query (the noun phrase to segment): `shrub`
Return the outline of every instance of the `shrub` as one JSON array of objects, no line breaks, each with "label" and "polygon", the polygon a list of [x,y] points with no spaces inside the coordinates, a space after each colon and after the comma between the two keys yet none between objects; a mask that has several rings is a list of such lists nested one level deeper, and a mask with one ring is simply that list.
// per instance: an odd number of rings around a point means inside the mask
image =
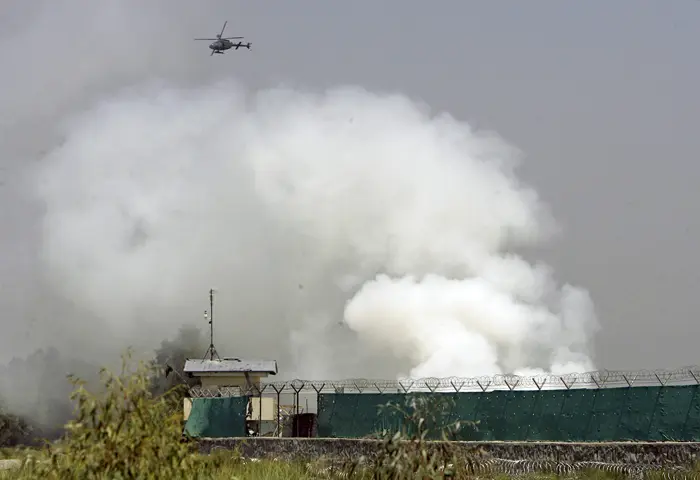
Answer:
[{"label": "shrub", "polygon": [[24,443],[28,443],[31,439],[33,428],[24,418],[4,412],[0,407],[0,447],[15,447]]},{"label": "shrub", "polygon": [[[104,390],[99,395],[88,392],[82,380],[70,378],[76,388],[70,398],[77,404],[74,419],[66,425],[67,432],[64,438],[54,444],[47,445],[46,459],[32,460],[24,470],[34,478],[60,479],[75,478],[91,479],[108,478],[206,478],[205,464],[197,455],[193,443],[182,436],[183,421],[181,408],[176,408],[177,388],[155,397],[150,391],[154,367],[140,362],[135,370],[130,370],[130,353],[123,357],[121,374],[117,376],[102,368],[100,375]],[[207,468],[217,468],[211,461],[206,463]]]},{"label": "shrub", "polygon": [[[361,459],[345,467],[346,475],[356,478],[370,478],[379,480],[400,479],[429,479],[451,477],[456,477],[458,472],[465,472],[469,458],[460,458],[449,442],[461,428],[468,425],[472,428],[476,428],[477,423],[459,420],[443,423],[446,412],[451,410],[453,400],[445,397],[412,396],[407,398],[405,407],[390,403],[382,407],[383,412],[389,411],[402,417],[399,429],[394,433],[383,431],[381,446],[376,455],[363,466],[368,459]],[[432,442],[428,440],[432,435],[441,438],[442,442]],[[477,455],[476,449],[472,454]]]}]

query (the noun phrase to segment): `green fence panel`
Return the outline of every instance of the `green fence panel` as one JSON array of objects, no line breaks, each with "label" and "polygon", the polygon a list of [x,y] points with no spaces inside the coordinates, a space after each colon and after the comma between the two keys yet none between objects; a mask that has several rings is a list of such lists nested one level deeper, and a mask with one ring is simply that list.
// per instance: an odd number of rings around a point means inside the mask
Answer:
[{"label": "green fence panel", "polygon": [[245,421],[248,402],[248,396],[236,397],[198,398],[192,399],[192,408],[185,425],[185,433],[193,437],[206,437],[210,438],[231,437],[246,437],[246,425]]},{"label": "green fence panel", "polygon": [[320,394],[318,401],[318,436],[353,438],[376,436],[387,430],[394,432],[406,426],[405,415],[394,410],[380,412],[378,407],[391,403],[400,407],[409,415],[414,411],[412,403],[418,401],[430,402],[420,410],[428,413],[428,424],[433,427],[430,438],[439,438],[443,427],[457,421],[478,422],[475,429],[468,425],[460,430],[456,438],[461,440],[532,441],[669,441],[700,441],[700,396],[697,385],[690,386],[642,387],[599,389],[577,389],[550,391],[502,391],[482,393],[338,394]]}]

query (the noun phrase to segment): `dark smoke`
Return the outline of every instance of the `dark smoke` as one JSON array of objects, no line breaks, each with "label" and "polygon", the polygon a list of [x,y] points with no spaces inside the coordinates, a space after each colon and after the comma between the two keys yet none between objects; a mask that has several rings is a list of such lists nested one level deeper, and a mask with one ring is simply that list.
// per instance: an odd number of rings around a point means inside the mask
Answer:
[{"label": "dark smoke", "polygon": [[154,379],[153,388],[153,394],[162,394],[178,385],[185,384],[190,387],[197,386],[200,382],[195,378],[188,378],[184,372],[185,359],[201,357],[205,352],[207,341],[200,330],[193,326],[182,326],[174,340],[164,340],[156,351],[154,361],[163,374]]},{"label": "dark smoke", "polygon": [[[86,381],[89,388],[96,385],[102,365],[93,364],[62,354],[55,348],[37,350],[25,358],[14,358],[5,366],[0,367],[0,442],[0,446],[33,445],[44,439],[52,440],[61,436],[65,424],[73,417],[73,406],[70,397],[74,387],[67,376],[71,375]],[[181,384],[196,385],[196,380],[187,378],[183,372],[185,360],[203,355],[207,344],[202,332],[194,326],[183,326],[172,339],[165,339],[155,351],[151,361],[157,366],[160,374],[154,377],[152,385],[152,394],[161,394]]]}]

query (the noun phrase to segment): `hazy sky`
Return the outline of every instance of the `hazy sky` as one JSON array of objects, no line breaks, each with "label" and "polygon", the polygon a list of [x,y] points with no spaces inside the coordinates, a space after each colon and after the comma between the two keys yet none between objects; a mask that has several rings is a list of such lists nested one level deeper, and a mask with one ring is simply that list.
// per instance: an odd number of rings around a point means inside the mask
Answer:
[{"label": "hazy sky", "polygon": [[[494,130],[525,152],[521,177],[535,186],[562,226],[562,234],[540,254],[555,266],[558,279],[587,287],[595,303],[602,327],[596,343],[598,366],[610,368],[657,368],[698,363],[695,352],[700,325],[694,318],[700,309],[700,258],[695,251],[700,234],[700,216],[692,213],[700,194],[693,194],[700,171],[696,161],[700,138],[695,132],[700,106],[697,48],[700,43],[700,1],[549,1],[505,2],[388,0],[381,2],[268,1],[264,2],[191,1],[35,2],[8,0],[0,17],[0,143],[0,305],[4,330],[2,345],[22,353],[30,320],[30,296],[43,294],[35,279],[38,218],[42,209],[25,198],[22,180],[33,156],[58,137],[48,127],[54,115],[76,108],[115,86],[161,77],[189,85],[234,75],[251,88],[283,85],[316,89],[354,83],[377,91],[399,91],[482,128]],[[245,35],[254,48],[211,58],[205,42],[192,42],[192,38],[216,34],[226,19],[228,35]],[[6,342],[10,335],[22,341]]]}]

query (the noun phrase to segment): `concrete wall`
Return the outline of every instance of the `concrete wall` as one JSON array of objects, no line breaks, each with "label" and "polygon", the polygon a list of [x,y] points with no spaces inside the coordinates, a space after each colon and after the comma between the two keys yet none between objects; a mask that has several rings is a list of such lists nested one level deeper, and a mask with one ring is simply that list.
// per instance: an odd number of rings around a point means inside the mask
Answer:
[{"label": "concrete wall", "polygon": [[[245,388],[247,384],[247,379],[243,374],[232,373],[228,374],[219,374],[197,375],[201,380],[201,384],[202,388],[215,388],[220,386],[231,387],[241,387]],[[249,374],[248,379],[252,385],[259,385],[263,378],[268,376],[265,374]]]},{"label": "concrete wall", "polygon": [[[638,464],[693,467],[700,458],[700,443],[653,442],[647,443],[620,442],[608,443],[561,443],[539,442],[451,442],[455,449],[463,454],[477,450],[493,457],[516,460],[547,460],[571,463],[589,461],[612,463]],[[307,459],[317,459],[321,457],[340,460],[353,459],[363,455],[370,457],[377,451],[381,442],[376,440],[345,439],[285,438],[253,438],[205,439],[199,440],[200,451],[206,453],[220,449],[238,449],[243,456],[250,458]],[[430,442],[437,446],[442,442]]]}]

